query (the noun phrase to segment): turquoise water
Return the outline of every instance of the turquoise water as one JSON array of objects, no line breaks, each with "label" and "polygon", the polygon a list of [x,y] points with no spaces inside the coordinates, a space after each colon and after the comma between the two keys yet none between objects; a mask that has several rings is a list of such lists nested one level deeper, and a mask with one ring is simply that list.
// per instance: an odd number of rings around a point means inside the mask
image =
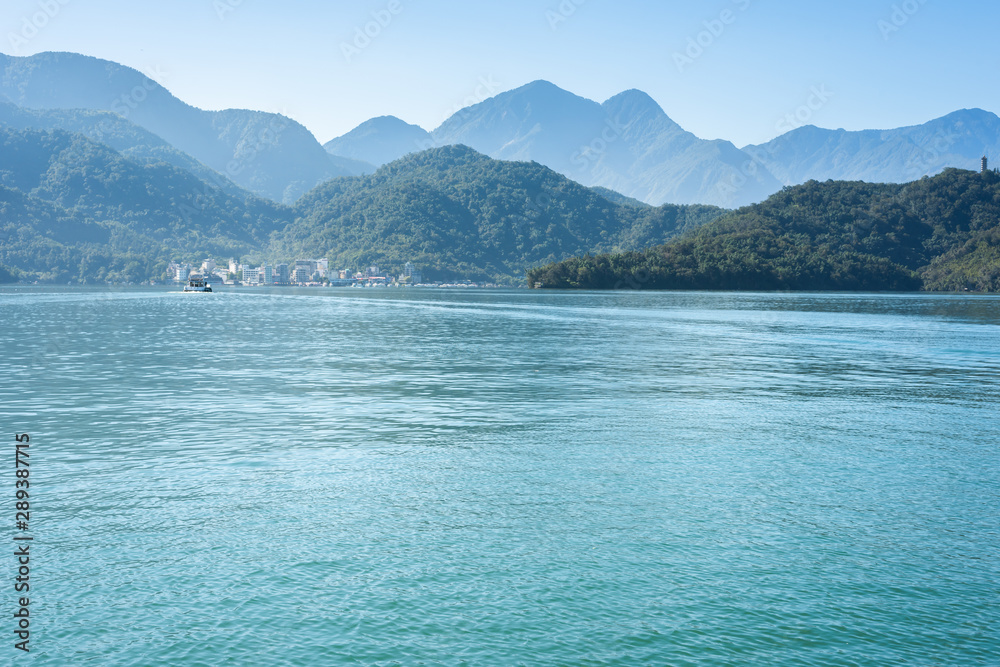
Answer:
[{"label": "turquoise water", "polygon": [[[947,296],[701,294],[416,290],[291,290],[184,295],[169,291],[11,288],[0,291],[0,423],[13,452],[13,433],[32,435],[32,654],[14,655],[11,619],[2,623],[0,654],[37,665],[158,665],[973,665],[1000,664],[1000,298]],[[12,456],[2,472],[1,493],[13,493]],[[13,610],[13,587],[3,584],[0,605]],[[15,570],[10,557],[0,560],[7,582]],[[2,533],[11,545],[13,509]]]}]

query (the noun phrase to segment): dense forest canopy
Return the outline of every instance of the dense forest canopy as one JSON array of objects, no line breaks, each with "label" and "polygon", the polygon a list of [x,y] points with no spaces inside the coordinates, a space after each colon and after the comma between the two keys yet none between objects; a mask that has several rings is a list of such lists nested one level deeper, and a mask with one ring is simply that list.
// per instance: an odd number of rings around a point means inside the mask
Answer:
[{"label": "dense forest canopy", "polygon": [[539,287],[602,289],[625,288],[753,290],[1000,290],[1000,175],[950,169],[935,177],[906,184],[873,184],[861,182],[814,182],[786,188],[764,202],[735,211],[667,243],[643,251],[579,257],[528,271],[529,285]]},{"label": "dense forest canopy", "polygon": [[291,209],[253,196],[235,197],[168,163],[137,164],[112,149],[78,134],[61,131],[13,130],[0,128],[0,264],[17,268],[28,279],[47,281],[100,281],[137,282],[162,276],[170,259],[177,257],[233,256],[261,250],[272,233],[292,220]]},{"label": "dense forest canopy", "polygon": [[376,263],[390,276],[412,261],[429,280],[467,279],[519,285],[526,274],[531,286],[608,289],[622,286],[673,289],[828,290],[1000,290],[1000,176],[952,169],[905,185],[829,181],[785,188],[762,203],[729,212],[709,206],[647,206],[609,191],[586,188],[537,163],[495,161],[462,145],[438,148],[406,156],[367,176],[335,178],[311,190],[291,208],[261,199],[229,183],[209,183],[181,166],[185,161],[162,162],[149,155],[133,159],[78,132],[0,127],[0,279],[129,282],[163,279],[170,260],[247,258],[275,262],[327,256],[332,268],[360,269]]},{"label": "dense forest canopy", "polygon": [[506,283],[522,282],[525,269],[583,253],[638,249],[661,242],[720,216],[724,210],[708,206],[673,206],[651,207],[627,202],[619,204],[539,164],[493,160],[464,146],[451,146],[413,154],[386,165],[370,176],[336,179],[313,190],[296,204],[299,219],[275,237],[273,252],[286,256],[309,254],[327,256],[335,266],[361,266],[373,264],[399,269],[409,260],[422,267],[426,277],[448,279],[460,277]]},{"label": "dense forest canopy", "polygon": [[419,266],[427,279],[469,279],[521,284],[527,268],[585,253],[640,249],[721,216],[725,211],[711,207],[654,207],[619,204],[536,163],[497,162],[465,147],[434,149],[387,165],[371,176],[338,178],[321,185],[302,198],[294,209],[258,198],[227,183],[210,183],[175,165],[148,159],[134,160],[77,132],[0,128],[0,263],[17,269],[27,280],[137,282],[163,279],[170,260],[200,262],[203,258],[290,261],[299,258],[328,257],[332,267],[359,269],[376,263],[390,274],[399,274],[408,260]]}]

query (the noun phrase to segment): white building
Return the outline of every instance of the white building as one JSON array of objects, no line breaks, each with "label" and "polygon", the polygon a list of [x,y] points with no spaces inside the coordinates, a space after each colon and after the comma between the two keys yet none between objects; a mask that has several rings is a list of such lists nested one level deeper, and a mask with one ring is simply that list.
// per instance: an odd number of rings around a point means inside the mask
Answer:
[{"label": "white building", "polygon": [[242,268],[242,276],[241,281],[246,285],[257,285],[260,281],[259,269],[244,265]]},{"label": "white building", "polygon": [[[310,278],[317,272],[317,263],[313,260],[296,260],[294,267],[294,271],[304,270]],[[302,282],[309,282],[308,281],[300,281]]]},{"label": "white building", "polygon": [[417,268],[410,262],[406,262],[404,266],[404,271],[401,277],[404,281],[410,282],[412,284],[417,284],[422,282],[422,274],[421,270]]},{"label": "white building", "polygon": [[174,273],[174,280],[177,282],[186,282],[192,270],[191,264],[180,264],[172,263],[168,268]]}]

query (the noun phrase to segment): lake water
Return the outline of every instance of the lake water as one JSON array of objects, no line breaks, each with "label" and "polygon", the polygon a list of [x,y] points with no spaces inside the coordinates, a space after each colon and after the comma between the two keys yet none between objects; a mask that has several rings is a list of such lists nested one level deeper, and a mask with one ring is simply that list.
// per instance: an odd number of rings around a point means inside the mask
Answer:
[{"label": "lake water", "polygon": [[[1000,656],[1000,298],[975,296],[655,293],[560,293],[494,290],[243,290],[191,296],[164,289],[101,290],[20,287],[0,290],[0,423],[8,449],[0,475],[7,551],[13,551],[14,433],[30,433],[32,514],[31,665],[96,665],[998,665]],[[14,558],[0,558],[3,656],[13,656]]]}]

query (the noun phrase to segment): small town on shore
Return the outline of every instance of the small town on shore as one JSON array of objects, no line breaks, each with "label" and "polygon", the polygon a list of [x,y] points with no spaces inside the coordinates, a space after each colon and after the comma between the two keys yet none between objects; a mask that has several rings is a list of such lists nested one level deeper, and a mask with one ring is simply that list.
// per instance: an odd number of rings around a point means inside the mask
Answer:
[{"label": "small town on shore", "polygon": [[263,264],[257,265],[239,263],[234,259],[230,259],[227,265],[220,265],[213,259],[205,259],[200,266],[179,262],[171,262],[168,269],[175,283],[182,284],[192,280],[200,279],[208,283],[250,287],[279,286],[317,287],[325,286],[338,287],[492,287],[492,284],[482,284],[466,281],[456,283],[424,282],[422,271],[411,262],[405,263],[402,273],[390,276],[377,265],[371,265],[361,272],[348,269],[330,269],[328,258],[296,260],[292,263]]}]

